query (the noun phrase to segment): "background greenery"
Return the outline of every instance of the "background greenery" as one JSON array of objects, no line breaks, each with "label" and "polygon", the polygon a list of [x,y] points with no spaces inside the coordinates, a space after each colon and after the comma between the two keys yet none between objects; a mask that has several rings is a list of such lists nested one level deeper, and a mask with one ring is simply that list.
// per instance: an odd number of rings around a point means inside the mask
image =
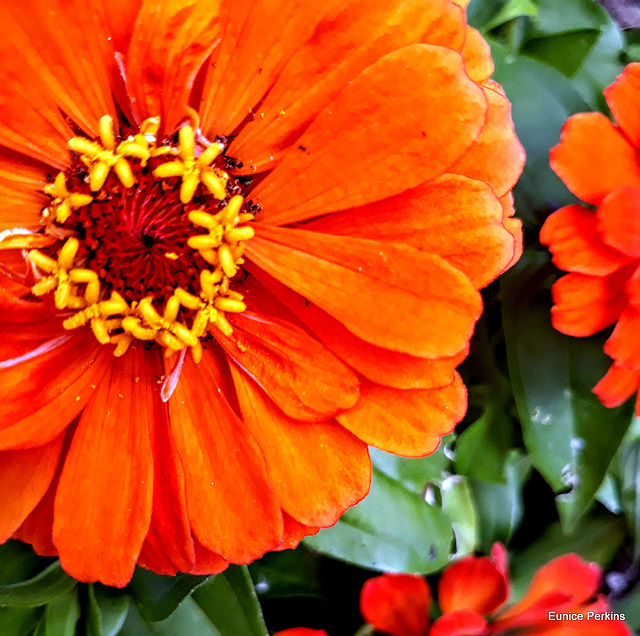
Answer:
[{"label": "background greenery", "polygon": [[77,583],[63,572],[56,560],[37,558],[27,545],[12,541],[0,548],[0,633],[4,636],[143,635],[264,636],[270,631],[300,625],[327,629],[332,636],[351,635],[359,628],[358,593],[364,580],[381,570],[429,574],[432,583],[450,559],[476,551],[487,553],[495,540],[509,545],[515,596],[521,595],[535,569],[559,554],[574,551],[606,568],[606,586],[616,609],[626,613],[630,626],[640,631],[640,492],[640,421],[634,419],[631,403],[611,411],[601,406],[590,390],[610,364],[601,347],[606,336],[575,340],[555,332],[549,322],[550,286],[558,275],[536,237],[548,213],[574,200],[548,166],[548,150],[558,142],[561,125],[574,113],[593,109],[608,113],[601,93],[629,61],[640,60],[640,37],[634,29],[623,32],[595,0],[471,0],[468,20],[490,41],[496,68],[494,78],[502,84],[513,104],[513,120],[529,161],[515,193],[517,214],[524,221],[526,250],[519,264],[484,292],[486,309],[462,372],[470,393],[470,409],[464,421],[431,457],[411,461],[373,450],[373,483],[370,495],[331,528],[322,531],[295,551],[269,554],[249,567],[234,567],[215,577],[163,577],[139,569],[125,591]]}]

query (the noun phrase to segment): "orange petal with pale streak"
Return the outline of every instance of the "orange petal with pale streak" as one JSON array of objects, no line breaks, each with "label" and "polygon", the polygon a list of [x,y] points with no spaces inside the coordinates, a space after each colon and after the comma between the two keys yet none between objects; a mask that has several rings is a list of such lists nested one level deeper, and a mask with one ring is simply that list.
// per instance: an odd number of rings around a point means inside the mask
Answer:
[{"label": "orange petal with pale streak", "polygon": [[500,86],[494,82],[489,82],[487,86],[483,87],[489,106],[486,123],[478,137],[464,155],[450,168],[449,172],[461,174],[486,183],[490,185],[498,197],[502,197],[513,188],[523,170],[525,159],[524,149],[515,135],[511,114],[511,105]]},{"label": "orange petal with pale streak", "polygon": [[627,303],[625,287],[631,273],[628,265],[611,274],[604,276],[596,276],[570,273],[561,278],[552,286],[552,296],[554,304],[551,310],[552,325],[558,330],[568,335],[580,337],[592,335],[612,324],[617,320]]},{"label": "orange petal with pale streak", "polygon": [[430,454],[437,448],[442,436],[450,432],[466,413],[467,397],[466,389],[459,375],[455,372],[455,378],[450,386],[437,389],[411,390],[398,390],[378,385],[365,381],[361,382],[361,398],[353,408],[338,416],[337,420],[346,428],[368,444],[392,453],[409,457],[421,457]]},{"label": "orange petal with pale streak", "polygon": [[579,205],[572,205],[560,209],[549,216],[545,222],[540,232],[540,242],[550,248],[554,264],[560,269],[577,273],[600,276],[612,273],[630,261],[617,250],[605,244],[601,234],[598,229],[598,220],[595,213]]},{"label": "orange petal with pale streak", "polygon": [[271,481],[283,509],[296,520],[306,525],[326,527],[334,524],[340,515],[366,495],[370,486],[371,466],[366,445],[334,422],[301,423],[286,416],[271,402],[245,374],[232,368],[233,375],[239,402],[245,424],[258,443],[264,456]]},{"label": "orange petal with pale streak", "polygon": [[282,541],[276,550],[279,551],[296,548],[305,537],[315,535],[319,532],[320,528],[305,525],[296,520],[285,512],[283,512],[284,524],[283,537]]},{"label": "orange petal with pale streak", "polygon": [[349,331],[338,321],[277,281],[263,271],[255,267],[250,269],[253,276],[245,284],[251,301],[259,294],[269,294],[273,297],[277,297],[323,344],[351,367],[373,382],[400,389],[435,388],[449,385],[453,381],[455,368],[461,363],[468,353],[467,348],[450,357],[432,359],[416,357],[382,348],[366,342]]},{"label": "orange petal with pale streak", "polygon": [[597,212],[598,226],[604,240],[608,245],[628,256],[636,258],[640,257],[640,188],[631,186],[623,186],[610,194],[603,200]]},{"label": "orange petal with pale streak", "polygon": [[169,404],[172,435],[185,471],[187,508],[193,534],[207,549],[234,563],[248,563],[277,546],[282,538],[282,517],[278,500],[271,486],[262,454],[253,437],[232,409],[220,388],[225,388],[218,362],[210,349],[206,349],[201,363],[197,366],[187,355],[182,370],[182,374]]},{"label": "orange petal with pale streak", "polygon": [[55,438],[82,410],[95,392],[95,388],[113,361],[108,349],[99,345],[90,330],[83,330],[71,336],[65,335],[44,343],[31,351],[20,356],[0,362],[0,383],[6,396],[0,403],[0,449],[23,448],[41,445]]},{"label": "orange petal with pale streak", "polygon": [[624,185],[640,186],[640,167],[636,150],[604,115],[597,113],[582,113],[572,116],[563,126],[560,143],[551,149],[550,156],[551,167],[573,193],[588,204],[599,205],[604,197],[612,191]]},{"label": "orange petal with pale streak", "polygon": [[179,120],[186,115],[185,106],[189,104],[190,93],[198,71],[207,59],[222,34],[220,22],[220,0],[171,0],[161,3],[154,0],[144,0],[135,23],[126,60],[127,82],[133,105],[133,109],[140,121],[152,116],[161,115],[163,130],[172,132]]},{"label": "orange petal with pale streak", "polygon": [[431,39],[439,39],[443,11],[448,5],[448,0],[434,0],[426,4],[420,0],[401,1],[397,0],[357,0],[339,4],[322,21],[309,40],[295,53],[266,96],[252,120],[245,125],[230,147],[229,154],[241,160],[245,165],[241,172],[247,174],[272,168],[288,148],[293,146],[313,120],[353,78],[384,55],[418,41],[432,44]]},{"label": "orange petal with pale streak", "polygon": [[261,221],[280,225],[373,202],[402,192],[437,177],[466,152],[480,133],[485,121],[488,103],[482,90],[467,77],[461,55],[443,47],[415,44],[385,56],[357,76],[318,117],[297,142],[306,149],[294,148],[254,191],[253,196],[262,206]]},{"label": "orange petal with pale streak", "polygon": [[320,232],[405,244],[438,255],[467,276],[477,289],[484,287],[501,273],[514,256],[514,237],[504,226],[502,205],[487,184],[458,175],[446,175],[438,179],[393,197],[362,207],[321,217],[305,226]]},{"label": "orange petal with pale streak", "polygon": [[221,17],[222,41],[212,60],[203,93],[201,110],[204,134],[212,136],[219,134],[230,134],[245,118],[268,91],[291,58],[313,34],[318,24],[338,1],[331,0],[321,4],[312,0],[290,0],[286,3],[271,1],[234,0],[223,4],[223,12]]},{"label": "orange petal with pale streak", "polygon": [[634,146],[640,146],[640,114],[637,105],[640,101],[640,63],[631,63],[626,66],[621,75],[619,75],[615,82],[604,90],[604,95],[617,123]]},{"label": "orange petal with pale streak", "polygon": [[[165,403],[160,404],[154,403],[154,419],[149,428],[154,460],[153,505],[149,530],[145,538],[138,561],[139,564],[160,574],[174,575],[178,572],[189,572],[193,567],[196,559],[186,504],[186,490],[184,469],[174,443],[171,438],[167,407]],[[159,359],[155,363],[152,377],[146,379],[156,386],[154,379],[162,374],[162,365]]]},{"label": "orange petal with pale streak", "polygon": [[632,305],[628,305],[619,317],[615,328],[610,337],[604,345],[604,351],[609,357],[613,358],[618,366],[625,368],[640,369],[640,340],[637,335],[640,334],[640,310]]},{"label": "orange petal with pale streak", "polygon": [[490,557],[482,557],[468,556],[457,561],[446,568],[438,584],[438,600],[442,610],[446,614],[462,610],[468,610],[482,615],[494,613],[507,599],[508,593],[508,581]]},{"label": "orange petal with pale streak", "polygon": [[64,435],[62,434],[44,445],[26,449],[5,451],[0,452],[0,497],[3,503],[0,512],[0,543],[7,541],[37,505],[45,494],[52,480],[57,467]]},{"label": "orange petal with pale streak", "polygon": [[256,381],[276,404],[289,416],[297,420],[314,421],[328,419],[338,412],[353,406],[358,398],[358,377],[324,346],[297,327],[285,321],[246,312],[232,317],[233,333],[228,337],[217,331],[215,337],[230,357]]},{"label": "orange petal with pale streak", "polygon": [[246,254],[251,261],[284,284],[313,302],[342,323],[357,336],[375,345],[409,354],[430,357],[442,357],[454,355],[465,348],[481,309],[481,299],[466,276],[438,257],[407,246],[284,228],[274,228],[256,225],[256,235],[247,245]]},{"label": "orange petal with pale streak", "polygon": [[125,356],[113,360],[109,372],[101,382],[82,414],[65,461],[55,499],[53,537],[63,568],[76,579],[86,582],[99,581],[109,586],[122,587],[129,582],[150,524],[153,492],[153,459],[149,431],[155,419],[161,417],[162,404],[154,375],[159,367],[155,351],[146,351],[139,345],[129,350]]},{"label": "orange petal with pale streak", "polygon": [[16,227],[39,229],[41,210],[51,199],[37,191],[43,189],[47,178],[47,170],[44,165],[25,160],[21,157],[4,149],[0,155],[0,231]]},{"label": "orange petal with pale streak", "polygon": [[360,597],[360,611],[366,622],[372,625],[375,629],[394,636],[426,636],[429,628],[429,613],[431,601],[431,595],[430,590],[424,578],[418,575],[406,574],[385,574],[368,579],[363,586]]},{"label": "orange petal with pale streak", "polygon": [[[36,156],[46,161],[47,157],[31,152],[41,144],[56,144],[59,150],[50,159],[68,160],[67,139],[73,135],[67,128],[59,109],[88,133],[96,135],[99,118],[106,114],[116,118],[108,70],[113,57],[113,50],[104,25],[89,3],[78,0],[25,0],[19,4],[4,3],[0,10],[0,36],[3,42],[3,51],[9,61],[15,87],[5,81],[5,89],[9,89],[9,101],[16,118],[11,124],[20,126],[29,143],[24,147],[9,146],[30,156]],[[53,131],[54,126],[58,134],[65,132],[62,141]],[[40,105],[46,107],[41,113],[36,110]],[[45,127],[41,119],[49,120],[49,125]],[[2,121],[7,127],[7,119],[3,115]]]},{"label": "orange petal with pale streak", "polygon": [[638,391],[640,383],[640,370],[621,368],[614,363],[610,368],[605,376],[598,382],[593,391],[604,405],[609,408],[617,407],[627,400]]}]

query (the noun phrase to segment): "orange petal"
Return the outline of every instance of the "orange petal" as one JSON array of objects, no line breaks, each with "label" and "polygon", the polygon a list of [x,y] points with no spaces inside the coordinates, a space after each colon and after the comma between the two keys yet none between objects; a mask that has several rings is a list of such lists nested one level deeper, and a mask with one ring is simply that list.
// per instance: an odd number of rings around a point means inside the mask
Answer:
[{"label": "orange petal", "polygon": [[353,408],[338,416],[338,422],[368,444],[395,454],[411,457],[421,457],[432,453],[437,447],[442,436],[452,431],[456,423],[460,421],[466,412],[467,402],[466,390],[457,372],[454,381],[450,386],[437,389],[411,390],[398,390],[363,381],[361,385],[361,398]]},{"label": "orange petal", "polygon": [[151,520],[153,489],[153,460],[149,430],[156,418],[161,418],[163,406],[155,379],[159,365],[156,352],[138,346],[129,350],[125,356],[113,360],[109,370],[82,414],[64,465],[55,499],[53,536],[63,568],[75,578],[84,582],[99,581],[107,585],[123,588],[130,580]]},{"label": "orange petal", "polygon": [[252,436],[231,408],[219,388],[224,387],[218,363],[211,349],[206,349],[201,363],[197,366],[187,355],[182,371],[182,376],[169,403],[172,434],[185,471],[187,508],[193,533],[205,548],[234,563],[247,563],[276,547],[282,539],[282,518],[278,500],[270,485],[266,467],[259,448]]},{"label": "orange petal", "polygon": [[[67,157],[66,140],[74,134],[65,134],[62,143],[52,129],[59,133],[68,130],[61,114],[67,115],[87,133],[96,134],[100,117],[107,114],[116,117],[112,96],[108,69],[113,56],[113,50],[103,23],[88,2],[61,0],[26,0],[18,4],[5,3],[0,10],[0,33],[6,58],[11,60],[12,82],[8,85],[11,103],[18,119],[10,124],[20,127],[31,144],[24,149],[8,144],[30,156],[38,156],[30,151],[30,147],[57,142],[59,150],[53,157],[63,160]],[[51,117],[48,133],[43,129],[39,119]],[[40,103],[47,109],[33,113]],[[31,127],[32,118],[37,127]],[[2,122],[8,122],[3,115]]]},{"label": "orange petal", "polygon": [[540,242],[548,247],[552,253],[554,263],[558,268],[568,271],[599,276],[612,273],[630,260],[621,253],[605,244],[598,228],[598,220],[594,212],[579,205],[571,205],[556,211],[547,218],[540,232]]},{"label": "orange petal", "polygon": [[349,3],[340,3],[324,18],[312,36],[293,56],[259,107],[254,118],[245,125],[230,147],[229,154],[245,162],[243,173],[248,174],[256,170],[261,171],[273,167],[287,149],[293,145],[313,120],[353,78],[384,55],[420,40],[428,43],[437,38],[437,30],[448,0],[434,0],[426,4],[418,0],[403,2],[396,0],[357,0]]},{"label": "orange petal", "polygon": [[58,552],[53,542],[54,502],[60,478],[72,439],[77,427],[77,419],[66,430],[63,437],[63,443],[56,471],[45,494],[14,534],[14,538],[31,544],[35,552],[41,556],[58,556]]},{"label": "orange petal", "polygon": [[490,185],[498,197],[502,197],[513,188],[523,170],[525,159],[524,150],[515,134],[511,117],[511,105],[500,86],[494,82],[490,82],[483,89],[489,105],[486,122],[480,134],[465,154],[450,168],[449,172],[460,174],[482,181]]},{"label": "orange petal", "polygon": [[611,408],[618,406],[627,400],[638,391],[640,383],[640,370],[630,369],[626,369],[619,367],[614,363],[610,368],[607,373],[592,390],[606,407]]},{"label": "orange petal", "polygon": [[451,0],[452,2],[462,8],[464,8],[469,4],[469,0]]},{"label": "orange petal", "polygon": [[208,58],[222,34],[220,22],[220,0],[175,0],[159,3],[154,0],[144,0],[137,16],[126,61],[126,76],[134,111],[140,121],[152,116],[161,115],[164,130],[171,132],[181,118],[187,114],[184,107],[188,105],[193,83],[200,68]]},{"label": "orange petal", "polygon": [[628,305],[619,317],[615,328],[612,334],[604,346],[604,351],[609,357],[613,358],[618,366],[625,368],[640,369],[640,340],[637,335],[640,334],[640,310],[632,305]]},{"label": "orange petal", "polygon": [[0,452],[0,497],[3,503],[0,512],[0,544],[8,540],[36,506],[45,494],[51,482],[57,467],[64,435],[62,434],[45,445],[27,449],[4,451]]},{"label": "orange petal", "polygon": [[514,238],[514,253],[512,258],[505,268],[505,271],[514,265],[521,257],[523,250],[523,242],[522,223],[520,219],[514,218],[515,211],[513,194],[511,192],[499,199],[503,208],[503,222],[505,227]]},{"label": "orange petal", "polygon": [[326,419],[355,404],[358,398],[358,380],[354,373],[326,348],[299,328],[285,321],[273,319],[262,315],[246,312],[231,319],[234,331],[230,338],[217,331],[215,337],[231,358],[255,380],[267,394],[288,416],[298,420],[315,421]]},{"label": "orange petal", "polygon": [[482,615],[494,613],[507,599],[508,593],[508,585],[507,580],[491,558],[483,557],[467,556],[447,567],[442,574],[438,586],[438,600],[443,613],[447,614],[461,610],[468,610]]},{"label": "orange petal", "polygon": [[326,527],[334,524],[343,512],[363,498],[369,490],[371,470],[367,446],[334,422],[300,423],[282,414],[244,373],[231,368],[244,421],[249,430],[258,442],[264,456],[271,481],[284,510],[296,520],[306,525]]},{"label": "orange petal", "polygon": [[598,227],[606,243],[622,253],[635,258],[640,257],[640,188],[629,186],[624,186],[609,194],[602,202],[597,213]]},{"label": "orange petal", "polygon": [[439,256],[467,275],[476,288],[484,287],[498,276],[514,256],[514,238],[503,224],[503,208],[489,185],[458,175],[446,175],[438,179],[393,197],[362,207],[321,217],[305,226],[320,232],[407,244]]},{"label": "orange petal", "polygon": [[[566,554],[551,561],[537,571],[534,576],[524,597],[516,604],[500,615],[500,622],[515,619],[526,612],[540,601],[554,593],[566,596],[566,602],[557,606],[558,611],[567,610],[573,608],[590,599],[595,593],[600,585],[602,574],[598,564],[585,562],[577,554]],[[539,619],[548,618],[548,607],[547,614],[541,611]]]},{"label": "orange petal", "polygon": [[219,555],[205,548],[195,536],[193,539],[195,550],[195,564],[188,572],[196,575],[205,575],[216,574],[223,571],[228,567],[229,563]]},{"label": "orange petal", "polygon": [[487,632],[487,623],[484,617],[474,612],[467,610],[459,610],[442,616],[435,621],[429,633],[429,636],[484,636]]},{"label": "orange petal", "polygon": [[0,232],[6,229],[17,227],[38,229],[41,216],[41,209],[46,206],[50,199],[38,191],[43,189],[47,178],[46,168],[41,164],[24,161],[18,156],[5,149],[0,153]]},{"label": "orange petal", "polygon": [[449,0],[446,0],[443,6],[438,5],[438,17],[429,26],[422,38],[422,42],[452,49],[458,52],[462,53],[466,37],[467,25],[464,11],[458,6]]},{"label": "orange petal", "polygon": [[321,20],[337,2],[332,0],[321,4],[304,0],[290,0],[286,3],[276,2],[254,2],[250,0],[235,0],[224,4],[221,18],[222,42],[212,61],[204,88],[201,111],[204,132],[208,135],[229,134],[241,123],[269,90],[290,59],[311,36]]},{"label": "orange petal", "polygon": [[611,274],[604,276],[593,276],[582,274],[568,274],[559,279],[552,287],[552,294],[554,305],[551,310],[552,323],[555,328],[565,334],[579,337],[592,335],[615,322],[626,305],[625,286],[630,276],[629,265]]},{"label": "orange petal", "polygon": [[454,356],[434,359],[416,357],[375,346],[357,337],[336,320],[323,311],[260,270],[252,271],[268,289],[276,297],[289,308],[302,323],[316,335],[321,342],[349,365],[372,382],[400,389],[436,388],[450,385],[453,381],[455,368],[461,363],[468,353],[466,348]]},{"label": "orange petal", "polygon": [[368,579],[363,586],[360,597],[360,611],[366,622],[372,625],[375,629],[394,636],[426,636],[429,626],[429,613],[431,601],[431,593],[425,580],[422,576],[407,574],[384,574],[380,576]]},{"label": "orange petal", "polygon": [[71,336],[61,336],[45,343],[29,352],[10,360],[0,361],[0,383],[6,396],[0,403],[0,449],[21,448],[41,445],[55,438],[82,410],[88,402],[112,361],[110,352],[98,344],[90,331],[85,330]]},{"label": "orange petal", "polygon": [[587,203],[598,205],[608,193],[624,185],[640,186],[640,169],[636,149],[630,145],[617,128],[601,113],[582,113],[572,116],[563,126],[560,144],[551,149],[550,156],[551,167],[573,193]]},{"label": "orange petal", "polygon": [[488,43],[476,29],[469,27],[466,30],[465,44],[462,53],[465,61],[465,65],[468,75],[475,81],[481,84],[485,83],[493,73],[494,67],[491,55],[491,51]]},{"label": "orange petal", "polygon": [[286,512],[283,513],[284,523],[283,537],[282,541],[276,550],[280,551],[297,547],[303,538],[317,534],[321,528],[308,526],[301,523],[286,513]]},{"label": "orange petal", "polygon": [[261,220],[276,224],[284,224],[376,201],[399,193],[439,176],[468,149],[480,132],[485,120],[487,105],[485,94],[465,73],[461,56],[454,51],[430,45],[416,44],[387,55],[357,76],[318,117],[297,142],[306,149],[294,148],[254,191],[254,196],[262,205]]},{"label": "orange petal", "polygon": [[631,63],[626,66],[622,73],[613,84],[604,90],[605,97],[613,115],[618,124],[634,146],[640,146],[640,113],[637,106],[640,100],[640,63]]},{"label": "orange petal", "polygon": [[270,228],[258,225],[256,235],[247,246],[246,255],[259,267],[330,314],[356,335],[373,344],[400,352],[427,357],[442,357],[456,354],[465,347],[481,310],[481,299],[467,278],[439,257],[405,246],[282,228]]},{"label": "orange petal", "polygon": [[[170,434],[167,406],[154,404],[155,419],[149,429],[151,437],[154,461],[153,505],[150,526],[138,560],[139,564],[160,574],[174,575],[178,572],[190,572],[194,566],[196,558],[186,506],[185,477],[181,461]],[[162,366],[158,361],[154,373],[154,379],[146,378],[152,382],[162,373]]]},{"label": "orange petal", "polygon": [[136,18],[140,10],[142,4],[142,0],[91,0],[94,6],[94,10],[101,16],[106,25],[106,29],[111,40],[114,50],[124,54],[128,50]]}]

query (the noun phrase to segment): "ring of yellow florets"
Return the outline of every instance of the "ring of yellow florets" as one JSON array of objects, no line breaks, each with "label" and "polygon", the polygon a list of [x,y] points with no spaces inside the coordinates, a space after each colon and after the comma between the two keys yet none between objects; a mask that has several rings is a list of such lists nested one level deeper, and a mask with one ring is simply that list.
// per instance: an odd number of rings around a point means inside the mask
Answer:
[{"label": "ring of yellow florets", "polygon": [[[204,206],[185,213],[192,226],[204,232],[188,237],[187,246],[198,254],[208,266],[199,272],[197,290],[176,286],[161,308],[154,306],[158,299],[148,294],[130,302],[112,289],[108,295],[98,273],[88,267],[78,258],[81,241],[75,236],[68,237],[55,257],[34,248],[28,253],[38,279],[31,292],[38,296],[53,293],[56,309],[72,312],[63,322],[64,328],[70,330],[89,325],[100,344],[115,344],[114,355],[122,356],[134,340],[155,341],[163,347],[167,356],[188,347],[197,363],[202,357],[201,339],[211,325],[229,336],[232,328],[224,313],[237,313],[246,310],[243,295],[230,289],[230,282],[239,271],[246,241],[253,237],[255,231],[248,225],[255,215],[241,212],[245,201],[241,195],[229,196],[227,185],[230,175],[212,164],[225,148],[219,143],[213,143],[197,154],[195,129],[187,124],[178,131],[178,146],[156,144],[160,118],[151,118],[142,123],[139,133],[117,143],[112,118],[105,116],[99,122],[99,142],[78,136],[69,141],[69,147],[84,164],[90,193],[69,191],[66,174],[61,172],[43,191],[53,200],[43,212],[43,220],[48,229],[54,224],[59,231],[75,212],[105,197],[102,191],[112,170],[123,188],[128,189],[136,185],[135,162],[143,169],[152,158],[170,158],[157,166],[151,172],[155,180],[181,178],[179,200],[183,205],[190,204],[202,184],[204,195],[215,201],[216,206]],[[177,258],[168,252],[166,258]]]}]

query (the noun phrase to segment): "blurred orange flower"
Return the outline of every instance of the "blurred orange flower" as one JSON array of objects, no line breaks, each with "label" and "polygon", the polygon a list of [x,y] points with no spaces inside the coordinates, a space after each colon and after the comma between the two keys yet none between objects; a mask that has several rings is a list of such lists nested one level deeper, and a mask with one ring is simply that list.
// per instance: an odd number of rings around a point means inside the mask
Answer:
[{"label": "blurred orange flower", "polygon": [[523,168],[523,152],[513,133],[509,103],[490,77],[492,66],[487,44],[466,23],[461,1],[355,0],[351,2],[212,0],[123,1],[29,0],[0,7],[3,82],[0,100],[0,301],[3,310],[0,376],[5,395],[0,407],[0,542],[13,536],[33,544],[38,554],[59,555],[63,568],[79,580],[124,586],[137,563],[162,574],[220,572],[229,562],[247,563],[270,550],[295,546],[301,538],[331,524],[369,491],[370,471],[367,443],[408,457],[430,454],[466,412],[466,392],[457,371],[482,306],[479,291],[520,255],[520,225],[513,215],[510,191]]},{"label": "blurred orange flower", "polygon": [[[640,382],[640,195],[640,161],[637,156],[640,145],[640,64],[629,64],[616,82],[605,90],[605,97],[618,125],[600,113],[583,113],[571,117],[564,126],[560,144],[551,150],[551,166],[573,193],[596,210],[579,205],[565,207],[550,215],[541,230],[540,241],[551,249],[556,266],[568,272],[553,287],[552,323],[557,330],[572,336],[590,336],[615,323],[616,327],[605,345],[605,351],[614,361],[609,371],[593,390],[607,407],[618,406],[637,392]],[[640,401],[635,410],[640,415]]]},{"label": "blurred orange flower", "polygon": [[420,576],[387,574],[367,580],[361,594],[361,611],[363,616],[377,631],[394,636],[488,636],[492,634],[512,634],[556,636],[630,636],[631,632],[620,617],[611,611],[605,598],[597,594],[601,578],[600,568],[595,563],[587,563],[573,553],[556,558],[536,572],[523,598],[511,607],[503,608],[509,596],[510,583],[506,550],[502,544],[495,543],[490,557],[466,556],[445,569],[438,583],[438,601],[442,614],[429,628],[431,596],[424,579]]}]

